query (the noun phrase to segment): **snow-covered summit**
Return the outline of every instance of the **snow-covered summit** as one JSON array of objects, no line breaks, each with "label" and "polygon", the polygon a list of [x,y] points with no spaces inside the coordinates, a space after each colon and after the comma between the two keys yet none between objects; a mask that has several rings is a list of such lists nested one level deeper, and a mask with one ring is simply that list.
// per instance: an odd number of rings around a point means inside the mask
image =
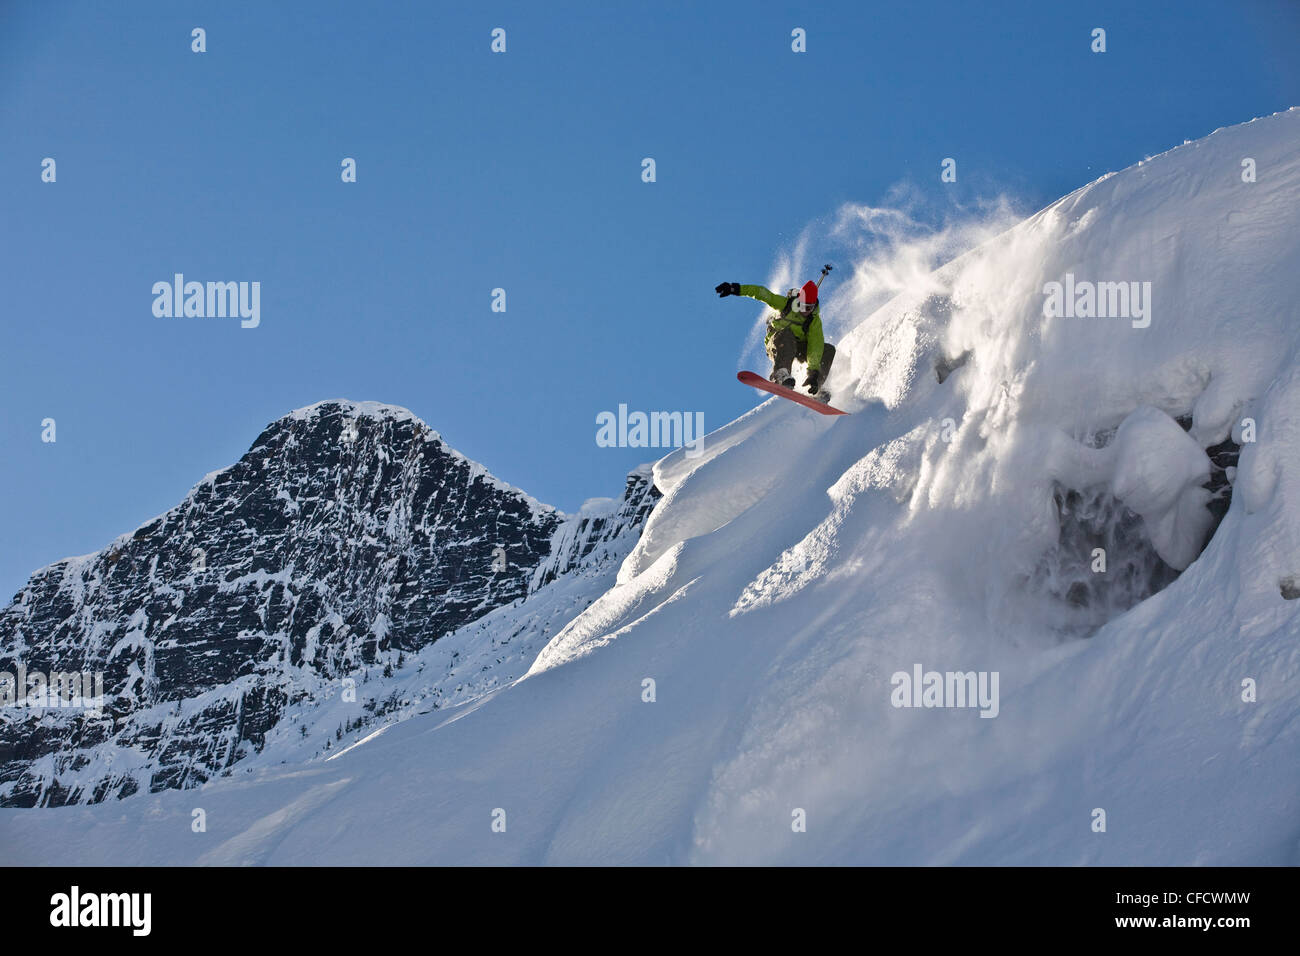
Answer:
[{"label": "snow-covered summit", "polygon": [[482,480],[507,493],[520,496],[528,501],[535,514],[558,511],[551,506],[538,501],[521,489],[496,477],[486,467],[447,444],[440,434],[407,408],[396,405],[374,401],[356,401],[340,398],[321,401],[293,410],[268,428],[273,428],[280,423],[313,421],[323,418],[354,422],[363,419],[409,425],[421,440],[438,445],[443,453],[468,464],[472,477]]}]

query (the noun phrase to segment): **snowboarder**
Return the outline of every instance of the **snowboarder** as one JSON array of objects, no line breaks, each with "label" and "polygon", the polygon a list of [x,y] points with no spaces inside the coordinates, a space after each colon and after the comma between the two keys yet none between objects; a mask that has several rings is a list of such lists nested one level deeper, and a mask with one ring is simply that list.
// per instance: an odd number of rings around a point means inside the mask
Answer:
[{"label": "snowboarder", "polygon": [[796,383],[791,371],[792,362],[797,359],[806,363],[807,375],[803,385],[819,402],[828,403],[831,395],[823,386],[828,376],[835,354],[835,346],[824,342],[818,299],[818,283],[810,280],[798,289],[793,289],[784,297],[774,293],[763,286],[724,282],[715,287],[718,296],[739,295],[757,299],[775,310],[777,314],[769,316],[765,341],[766,351],[774,366],[768,380],[793,389]]}]

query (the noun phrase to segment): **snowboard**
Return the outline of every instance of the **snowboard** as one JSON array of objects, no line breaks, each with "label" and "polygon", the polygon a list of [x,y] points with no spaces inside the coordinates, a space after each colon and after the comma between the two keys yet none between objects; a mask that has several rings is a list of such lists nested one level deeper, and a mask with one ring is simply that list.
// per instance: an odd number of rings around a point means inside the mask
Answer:
[{"label": "snowboard", "polygon": [[843,415],[848,413],[817,400],[810,395],[772,382],[766,378],[750,371],[742,371],[737,374],[738,381],[778,396],[791,400],[824,415]]}]

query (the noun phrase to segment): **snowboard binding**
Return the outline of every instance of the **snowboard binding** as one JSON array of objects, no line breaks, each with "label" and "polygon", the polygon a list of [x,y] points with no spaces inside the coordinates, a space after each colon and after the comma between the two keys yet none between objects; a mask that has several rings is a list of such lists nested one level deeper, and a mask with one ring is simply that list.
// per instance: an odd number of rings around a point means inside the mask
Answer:
[{"label": "snowboard binding", "polygon": [[771,382],[793,389],[796,384],[795,380],[789,369],[783,368],[779,369],[774,369],[769,378]]}]

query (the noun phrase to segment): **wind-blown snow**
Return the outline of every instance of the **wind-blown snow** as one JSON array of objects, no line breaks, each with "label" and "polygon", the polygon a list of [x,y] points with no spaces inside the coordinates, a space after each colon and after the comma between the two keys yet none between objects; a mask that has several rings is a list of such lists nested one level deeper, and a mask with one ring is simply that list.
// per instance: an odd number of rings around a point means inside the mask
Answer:
[{"label": "wind-blown snow", "polygon": [[[773,399],[706,438],[700,458],[674,451],[654,468],[663,497],[610,588],[554,636],[523,679],[455,710],[408,719],[333,760],[100,807],[0,812],[0,845],[7,862],[197,863],[483,863],[1294,864],[1300,861],[1300,602],[1283,596],[1300,566],[1300,111],[1294,110],[1215,133],[1086,186],[934,271],[914,277],[884,306],[861,278],[839,277],[825,286],[823,309],[846,329],[830,386],[851,416],[829,420]],[[1170,585],[1077,638],[1069,605],[1046,584],[1063,543],[1063,498],[1069,491],[1117,499],[1142,519],[1128,529],[1180,574]],[[893,676],[916,665],[938,672],[997,672],[1001,697],[991,720],[972,708],[895,708]],[[1070,274],[1082,282],[1151,282],[1151,320],[1045,317],[1043,287]],[[1230,508],[1204,552],[1206,449],[1230,437],[1242,445]],[[207,833],[190,832],[193,807],[207,810]],[[1245,157],[1255,160],[1258,182],[1241,181]]]}]

